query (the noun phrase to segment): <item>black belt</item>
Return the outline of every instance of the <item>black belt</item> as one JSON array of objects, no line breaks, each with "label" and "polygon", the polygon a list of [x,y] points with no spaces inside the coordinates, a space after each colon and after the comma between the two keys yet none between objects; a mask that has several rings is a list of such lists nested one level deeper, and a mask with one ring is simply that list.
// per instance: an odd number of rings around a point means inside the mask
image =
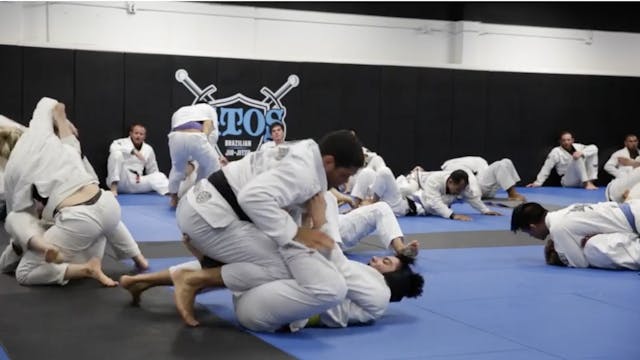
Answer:
[{"label": "black belt", "polygon": [[406,216],[416,216],[417,214],[417,209],[416,205],[414,201],[408,198],[406,199],[409,207],[409,211],[404,215]]},{"label": "black belt", "polygon": [[246,214],[238,204],[236,195],[233,192],[223,171],[219,170],[215,172],[208,177],[208,181],[212,184],[232,208],[240,220],[252,222],[250,218]]},{"label": "black belt", "polygon": [[[81,203],[70,205],[65,207],[79,206],[86,205],[92,205],[96,203],[100,198],[102,194],[102,190],[99,190],[94,196],[87,200]],[[56,208],[53,213],[53,217],[54,216],[59,212],[59,208]]]}]

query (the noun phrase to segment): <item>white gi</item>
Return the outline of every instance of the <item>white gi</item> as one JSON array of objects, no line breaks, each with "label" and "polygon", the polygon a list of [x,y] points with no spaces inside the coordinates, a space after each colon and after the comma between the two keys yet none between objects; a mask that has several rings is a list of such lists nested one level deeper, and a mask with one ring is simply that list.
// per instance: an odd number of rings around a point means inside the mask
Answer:
[{"label": "white gi", "polygon": [[375,234],[381,246],[385,249],[389,248],[393,239],[403,236],[398,221],[390,207],[386,202],[379,202],[372,204],[357,208],[346,214],[340,214],[338,217],[339,229],[341,240],[340,246],[343,250],[354,247],[365,237],[371,234]]},{"label": "white gi", "polygon": [[364,168],[359,171],[350,195],[364,200],[374,195],[378,196],[380,200],[387,203],[391,208],[396,216],[405,216],[410,210],[407,200],[403,196],[392,172],[388,167],[384,166],[376,171],[370,168]]},{"label": "white gi", "polygon": [[551,171],[555,166],[556,171],[561,177],[561,184],[565,187],[581,187],[583,182],[597,179],[598,171],[598,149],[596,145],[585,145],[578,143],[573,143],[575,150],[583,153],[583,157],[575,160],[569,152],[565,150],[560,146],[553,148],[547,157],[533,184],[540,186],[546,181]]},{"label": "white gi", "polygon": [[327,191],[326,174],[318,146],[312,139],[284,144],[272,149],[250,153],[242,159],[230,163],[222,169],[239,204],[252,222],[242,221],[214,186],[206,178],[200,181],[186,193],[185,201],[179,201],[176,213],[179,228],[191,238],[191,244],[203,254],[228,265],[223,267],[222,275],[226,285],[233,291],[242,291],[270,281],[294,277],[298,286],[296,296],[308,299],[307,306],[312,306],[314,313],[320,313],[342,301],[347,291],[345,282],[334,265],[316,251],[294,241],[297,232],[303,205],[315,194]]},{"label": "white gi", "polygon": [[[345,299],[337,305],[321,313],[309,306],[304,294],[299,294],[299,287],[294,280],[280,280],[267,283],[234,296],[234,305],[239,322],[245,327],[254,331],[274,331],[288,323],[291,330],[296,331],[305,326],[309,317],[320,313],[320,319],[323,324],[330,327],[345,327],[350,324],[371,322],[383,315],[389,303],[391,293],[382,274],[368,265],[347,259],[339,248],[335,245],[328,259],[337,267],[344,280],[348,289]],[[336,234],[338,218],[338,207],[336,198],[329,192],[324,193],[327,206],[326,212],[327,224],[322,228],[340,244],[340,234]],[[358,235],[351,231],[351,236]]]},{"label": "white gi", "polygon": [[111,186],[112,182],[118,182],[117,186],[119,192],[128,193],[141,193],[155,191],[163,196],[168,193],[168,180],[165,174],[159,171],[154,150],[150,145],[143,143],[139,151],[145,159],[144,162],[130,152],[135,148],[129,136],[121,139],[114,140],[110,146],[110,153],[108,159],[108,175],[106,179],[107,186]]},{"label": "white gi", "polygon": [[44,239],[59,249],[66,260],[71,263],[83,263],[94,257],[102,257],[105,244],[105,237],[110,238],[119,258],[133,257],[140,254],[139,248],[120,220],[120,207],[111,192],[101,190],[100,198],[93,205],[78,205],[66,207],[56,212],[57,206],[65,199],[87,184],[98,184],[94,175],[88,173],[79,154],[79,144],[75,136],[71,135],[61,140],[55,135],[53,128],[52,111],[58,101],[48,98],[43,98],[38,102],[28,129],[16,144],[7,163],[5,175],[5,186],[7,197],[7,209],[8,213],[5,225],[7,232],[25,252],[16,271],[16,278],[20,284],[65,284],[64,275],[68,265],[46,263],[42,254],[37,254],[27,250],[29,239],[43,230],[33,212],[35,205],[32,191],[36,191],[42,197],[47,199],[42,214],[42,221],[54,223],[44,234]]},{"label": "white gi", "polygon": [[[606,202],[594,204],[575,204],[559,210],[548,213],[545,219],[545,223],[550,232],[549,236],[554,242],[555,249],[561,261],[566,265],[572,267],[589,267],[589,262],[582,251],[582,242],[585,237],[600,234],[620,233],[629,234],[636,234],[640,218],[640,200],[635,200],[623,205],[613,202]],[[620,206],[629,206],[629,210],[632,215],[633,227]]]},{"label": "white gi", "polygon": [[624,202],[623,196],[626,190],[632,191],[631,190],[635,185],[640,184],[640,168],[637,168],[627,173],[621,173],[607,185],[605,193],[608,201]]},{"label": "white gi", "polygon": [[263,143],[262,143],[259,148],[259,150],[265,150],[274,148],[277,146],[279,146],[273,141],[268,141]]},{"label": "white gi", "polygon": [[610,269],[621,269],[640,270],[640,239],[636,233],[611,233],[609,234],[599,234],[592,237],[587,241],[583,249],[584,255],[590,266],[599,268]]},{"label": "white gi", "polygon": [[477,181],[472,185],[470,181],[470,186],[478,186],[483,198],[490,198],[494,197],[497,191],[501,189],[506,190],[512,187],[521,180],[511,160],[506,158],[494,162],[490,165],[481,157],[468,156],[452,159],[447,161],[441,166],[442,170],[453,171],[457,169],[464,169],[472,172]]},{"label": "white gi", "polygon": [[220,166],[217,154],[205,133],[193,131],[176,130],[176,128],[190,122],[199,122],[207,120],[212,121],[215,128],[218,128],[216,111],[209,104],[197,104],[182,107],[175,112],[172,117],[172,130],[168,135],[168,142],[170,154],[172,162],[172,167],[169,175],[168,192],[174,194],[178,194],[180,187],[180,182],[186,178],[185,169],[189,160],[194,160],[198,162],[196,181],[202,179],[219,170]]},{"label": "white gi", "polygon": [[[436,171],[432,172],[419,172],[420,178],[421,189],[414,194],[414,198],[419,201],[426,213],[437,215],[446,218],[450,218],[454,211],[450,207],[453,202],[459,199],[465,200],[475,209],[484,214],[485,213],[491,211],[481,200],[481,196],[478,191],[469,186],[459,195],[447,194],[447,190],[446,183],[451,173],[450,171]],[[468,173],[469,177],[469,185],[477,181],[472,174]]]},{"label": "white gi", "polygon": [[631,166],[623,166],[618,164],[618,158],[621,157],[633,160],[640,161],[640,154],[633,159],[629,151],[626,147],[613,153],[609,159],[604,166],[604,170],[611,174],[615,178],[621,177],[629,173],[635,169]]}]

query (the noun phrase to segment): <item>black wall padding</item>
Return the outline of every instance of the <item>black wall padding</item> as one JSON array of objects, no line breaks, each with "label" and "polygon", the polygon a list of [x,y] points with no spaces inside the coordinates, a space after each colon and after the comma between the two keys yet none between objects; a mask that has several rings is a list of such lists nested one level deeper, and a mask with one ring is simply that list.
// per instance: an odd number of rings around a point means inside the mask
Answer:
[{"label": "black wall padding", "polygon": [[[625,134],[638,132],[640,78],[626,77],[517,73],[386,66],[284,62],[82,51],[6,46],[0,46],[0,72],[5,83],[0,92],[0,113],[26,124],[37,101],[43,96],[50,96],[67,103],[69,118],[79,126],[84,150],[104,182],[109,144],[113,139],[126,136],[129,124],[139,122],[147,125],[147,141],[154,146],[161,170],[168,173],[170,164],[167,142],[171,115],[180,106],[191,104],[193,97],[186,88],[175,80],[175,71],[183,67],[201,88],[213,83],[219,90],[213,96],[219,99],[239,93],[262,100],[261,86],[277,91],[290,74],[297,74],[302,82],[282,100],[287,109],[287,139],[292,140],[310,137],[318,139],[328,131],[341,128],[355,128],[366,147],[382,155],[397,176],[418,164],[428,169],[437,169],[443,161],[454,156],[471,155],[483,156],[490,162],[506,157],[512,158],[525,184],[533,180],[562,129],[572,130],[578,142],[598,144],[600,151],[600,164],[604,163],[615,149],[620,148]],[[610,179],[602,170],[600,184]],[[549,180],[547,184],[558,184],[556,177]]]},{"label": "black wall padding", "polygon": [[23,49],[19,47],[0,45],[0,69],[3,69],[2,74],[2,86],[0,86],[0,114],[25,125],[27,121],[23,115],[22,106],[22,94],[23,90],[22,85],[23,53]]},{"label": "black wall padding", "polygon": [[[142,123],[147,129],[147,138],[146,142],[153,146],[160,170],[168,175],[171,165],[169,156],[167,135],[171,127],[171,115],[174,110],[171,99],[172,93],[172,82],[175,82],[174,71],[170,56],[145,55],[141,54],[126,54],[124,60],[124,92],[123,96],[124,102],[124,126],[122,130],[122,136],[127,136],[129,126],[134,123]],[[107,148],[105,156],[109,155]]]},{"label": "black wall padding", "polygon": [[124,55],[120,53],[110,53],[83,51],[77,51],[75,59],[75,99],[73,103],[75,110],[75,116],[69,119],[78,127],[82,149],[92,164],[100,180],[105,181],[106,176],[107,158],[104,154],[111,144],[112,140],[123,136],[124,132],[123,116],[124,102],[123,92],[124,86]]},{"label": "black wall padding", "polygon": [[[29,48],[25,47],[23,50],[23,70],[22,99],[23,117],[27,123],[31,118],[35,106],[40,99],[45,96],[53,98],[68,105],[66,110],[70,119],[74,119],[74,75],[75,71],[74,56],[74,51],[69,50],[34,48]],[[12,72],[14,69],[2,69],[3,72]]]}]

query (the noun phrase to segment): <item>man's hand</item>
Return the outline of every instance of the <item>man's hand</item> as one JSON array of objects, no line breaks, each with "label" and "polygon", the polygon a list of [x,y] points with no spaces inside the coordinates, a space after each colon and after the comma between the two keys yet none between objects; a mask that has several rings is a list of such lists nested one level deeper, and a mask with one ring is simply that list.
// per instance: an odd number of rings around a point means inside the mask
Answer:
[{"label": "man's hand", "polygon": [[335,243],[331,238],[323,232],[315,229],[299,228],[296,235],[295,240],[305,245],[310,248],[318,250],[330,250],[334,247]]},{"label": "man's hand", "polygon": [[220,156],[218,159],[220,163],[221,166],[226,166],[229,162],[227,158],[223,156]]},{"label": "man's hand", "polygon": [[484,212],[483,215],[497,216],[501,216],[502,214],[496,211],[486,211],[488,212]]},{"label": "man's hand", "polygon": [[465,221],[470,221],[473,219],[470,217],[465,215],[455,214],[452,219],[454,220]]},{"label": "man's hand", "polygon": [[528,188],[532,188],[539,187],[541,186],[535,183],[530,183],[525,186]]}]

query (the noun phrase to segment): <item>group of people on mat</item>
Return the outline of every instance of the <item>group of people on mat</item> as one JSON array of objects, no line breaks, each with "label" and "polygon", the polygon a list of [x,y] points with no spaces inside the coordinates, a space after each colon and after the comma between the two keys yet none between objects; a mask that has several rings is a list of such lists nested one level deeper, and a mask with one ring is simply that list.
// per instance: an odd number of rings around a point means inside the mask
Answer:
[{"label": "group of people on mat", "polygon": [[[217,149],[218,129],[216,110],[206,103],[181,107],[172,115],[172,130],[168,136],[172,166],[169,178],[159,172],[153,148],[144,142],[147,130],[140,124],[132,125],[128,137],[112,142],[108,162],[107,190],[101,189],[95,172],[81,149],[76,128],[66,115],[65,105],[51,98],[40,99],[27,128],[3,117],[0,129],[0,157],[4,186],[2,195],[6,208],[5,228],[11,239],[0,257],[1,271],[13,273],[22,285],[65,284],[71,279],[94,278],[107,287],[119,285],[129,291],[136,305],[145,289],[161,285],[173,285],[176,306],[186,325],[199,325],[194,313],[195,294],[204,289],[219,287],[230,288],[238,321],[246,328],[257,331],[295,330],[314,325],[337,327],[371,322],[383,315],[390,302],[421,296],[425,279],[412,268],[418,253],[418,241],[405,241],[396,216],[432,214],[456,220],[471,220],[468,216],[452,212],[450,204],[460,198],[485,215],[501,215],[491,210],[480,200],[504,189],[512,200],[525,201],[514,187],[520,179],[511,161],[505,159],[489,164],[479,156],[447,160],[439,171],[425,171],[418,166],[409,174],[395,178],[380,156],[363,147],[354,131],[340,130],[326,134],[322,139],[285,142],[285,126],[279,122],[270,126],[272,140],[239,160],[228,162]],[[613,167],[620,175],[607,187],[607,197],[615,202],[571,206],[557,212],[548,212],[537,203],[522,203],[513,212],[511,228],[548,241],[544,251],[548,263],[577,267],[638,268],[640,245],[635,217],[638,176],[637,138],[629,136],[625,141],[636,148],[624,147]],[[170,196],[170,206],[176,207],[176,220],[186,246],[196,259],[156,273],[146,273],[149,264],[121,218],[117,193],[153,191]],[[563,185],[593,186],[592,146],[575,145],[570,133],[562,133],[560,146],[552,151],[533,186],[541,185],[554,165],[563,178]],[[391,254],[372,257],[367,265],[349,259],[342,253],[372,233]],[[132,258],[139,274],[122,276],[117,283],[102,271],[102,258],[108,243],[119,259]]]}]

